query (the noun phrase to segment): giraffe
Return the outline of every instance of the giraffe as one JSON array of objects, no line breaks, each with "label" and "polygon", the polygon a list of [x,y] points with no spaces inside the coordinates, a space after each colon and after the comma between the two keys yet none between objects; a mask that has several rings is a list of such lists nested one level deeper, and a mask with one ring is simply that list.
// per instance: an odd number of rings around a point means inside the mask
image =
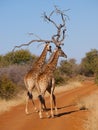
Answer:
[{"label": "giraffe", "polygon": [[25,113],[28,114],[29,113],[28,110],[28,103],[29,99],[32,101],[34,108],[36,112],[38,111],[33,100],[33,97],[32,92],[35,86],[35,82],[38,75],[42,70],[45,63],[46,56],[48,51],[51,52],[51,48],[50,43],[47,43],[44,48],[40,56],[37,61],[36,61],[32,67],[32,68],[24,77],[24,83],[26,87],[27,91],[26,100]]},{"label": "giraffe", "polygon": [[[41,108],[43,103],[44,106],[44,96],[46,91],[50,94],[50,98],[51,112],[51,116],[54,117],[53,108],[53,104],[54,102],[55,111],[57,115],[56,99],[55,95],[54,94],[55,85],[54,72],[56,68],[58,60],[59,57],[63,57],[67,58],[67,56],[62,50],[60,46],[55,48],[57,49],[55,50],[51,60],[50,61],[50,62],[45,65],[45,68],[43,72],[38,75],[36,82],[36,84],[39,95],[40,106],[39,115],[40,118],[43,118]],[[47,117],[49,117],[48,113],[46,112]]]}]

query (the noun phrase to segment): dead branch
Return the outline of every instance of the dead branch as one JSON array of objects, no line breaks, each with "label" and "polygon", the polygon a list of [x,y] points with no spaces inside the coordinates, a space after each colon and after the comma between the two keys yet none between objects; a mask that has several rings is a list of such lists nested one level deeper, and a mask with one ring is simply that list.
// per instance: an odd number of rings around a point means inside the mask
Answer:
[{"label": "dead branch", "polygon": [[37,35],[33,33],[29,33],[27,34],[32,35],[41,40],[41,38]]},{"label": "dead branch", "polygon": [[[54,25],[58,30],[58,27],[56,23],[51,19],[50,20],[50,16],[47,16],[45,12],[44,13],[44,19],[47,21],[53,23],[51,24],[55,24]],[[54,11],[53,12],[54,14]]]},{"label": "dead branch", "polygon": [[[65,26],[66,16],[64,12],[64,11],[59,10],[55,5],[55,10],[52,11],[49,16],[45,14],[47,13],[44,12],[44,19],[49,22],[50,22],[56,27],[57,31],[57,33],[52,36],[52,40],[53,42],[56,46],[60,46],[64,40],[65,39],[65,35],[66,27]],[[55,13],[60,15],[62,22],[62,24],[58,24],[51,18]]]},{"label": "dead branch", "polygon": [[41,40],[31,40],[30,42],[22,44],[18,46],[15,46],[12,51],[13,53],[16,48],[21,48],[23,46],[29,46],[31,43],[36,42],[38,42],[49,43],[53,42],[50,40],[45,40],[39,39]]},{"label": "dead branch", "polygon": [[[29,42],[24,44],[18,45],[20,46],[15,46],[13,50],[12,51],[13,53],[15,49],[18,48],[22,47],[23,46],[28,46],[32,43],[36,42],[45,43],[54,43],[57,47],[61,47],[59,46],[62,45],[65,38],[66,25],[65,27],[66,23],[65,25],[66,19],[67,14],[66,16],[63,10],[62,12],[61,10],[56,7],[58,6],[55,6],[55,8],[49,15],[49,16],[45,13],[47,12],[44,12],[44,16],[43,16],[46,21],[51,23],[55,26],[57,30],[56,34],[53,35],[50,40],[44,40],[42,39],[38,36],[33,33],[29,33],[29,35],[33,35],[38,39],[32,40]],[[54,21],[52,17],[53,17],[54,14],[57,14],[61,17],[62,23],[58,24]]]}]

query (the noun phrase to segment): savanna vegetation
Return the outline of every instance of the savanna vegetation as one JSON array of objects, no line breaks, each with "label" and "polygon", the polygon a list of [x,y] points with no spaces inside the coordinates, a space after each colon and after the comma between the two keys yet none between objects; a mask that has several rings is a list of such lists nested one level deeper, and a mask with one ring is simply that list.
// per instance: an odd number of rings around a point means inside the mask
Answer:
[{"label": "savanna vegetation", "polygon": [[97,126],[98,118],[98,102],[97,104],[98,98],[98,90],[94,92],[89,95],[88,95],[85,97],[83,97],[80,99],[79,100],[77,103],[78,108],[81,109],[89,110],[89,113],[86,120],[84,121],[84,125],[83,126],[84,130],[98,130],[98,124]]},{"label": "savanna vegetation", "polygon": [[[2,98],[9,99],[15,96],[20,90],[24,90],[25,89],[24,85],[23,78],[26,72],[28,72],[29,68],[30,70],[32,66],[35,61],[35,60],[39,57],[33,54],[28,50],[18,50],[13,53],[14,52],[10,52],[4,55],[0,55],[0,97]],[[68,81],[74,79],[76,79],[80,81],[84,80],[87,77],[92,77],[94,78],[96,83],[98,84],[98,50],[94,49],[93,49],[86,53],[86,54],[84,58],[82,59],[80,64],[77,64],[75,59],[74,58],[60,61],[59,66],[58,64],[57,68],[55,72],[55,75],[56,85],[67,84]]]}]

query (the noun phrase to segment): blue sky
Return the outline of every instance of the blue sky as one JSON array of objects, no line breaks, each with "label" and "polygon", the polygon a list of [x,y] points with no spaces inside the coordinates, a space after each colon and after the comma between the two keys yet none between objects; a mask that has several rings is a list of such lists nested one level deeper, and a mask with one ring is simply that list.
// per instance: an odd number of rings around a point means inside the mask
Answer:
[{"label": "blue sky", "polygon": [[[36,34],[39,36],[43,39],[50,39],[51,35],[55,32],[54,28],[52,24],[48,24],[43,21],[42,17],[41,17],[44,11],[48,13],[52,11],[54,9],[54,5],[56,5],[62,10],[71,9],[65,13],[70,17],[70,20],[66,20],[66,29],[67,27],[66,37],[64,43],[63,49],[66,53],[68,55],[68,59],[73,58],[75,58],[79,63],[83,57],[84,57],[86,52],[88,52],[92,49],[98,49],[98,0],[34,0],[0,0],[0,55],[3,55],[11,51],[15,45],[19,45],[23,43],[26,43],[33,39],[37,39],[33,36],[30,36],[27,34],[31,32]],[[27,47],[23,47],[23,49],[29,49],[33,54],[40,55],[41,51],[42,51],[42,47],[37,47],[38,43],[34,43]]]}]

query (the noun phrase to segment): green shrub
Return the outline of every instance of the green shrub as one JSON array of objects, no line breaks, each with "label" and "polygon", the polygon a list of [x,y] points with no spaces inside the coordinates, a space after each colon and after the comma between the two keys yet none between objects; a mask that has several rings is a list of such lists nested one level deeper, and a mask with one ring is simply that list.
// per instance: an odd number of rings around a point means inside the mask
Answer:
[{"label": "green shrub", "polygon": [[4,67],[14,64],[21,64],[21,65],[33,63],[37,58],[37,56],[30,54],[32,53],[28,50],[24,50],[20,49],[22,50],[18,50],[14,52],[9,52],[3,56],[4,55],[0,55],[0,67]]},{"label": "green shrub", "polygon": [[0,97],[4,99],[9,99],[13,97],[16,93],[17,89],[15,88],[17,88],[15,84],[9,79],[8,80],[7,76],[2,75],[4,76],[0,77]]},{"label": "green shrub", "polygon": [[64,83],[65,82],[63,77],[59,76],[55,76],[55,81],[56,85],[59,85]]},{"label": "green shrub", "polygon": [[59,69],[60,68],[57,68],[54,74],[55,80],[55,84],[58,85],[65,83],[65,79],[63,75],[61,75],[61,73]]},{"label": "green shrub", "polygon": [[95,77],[95,82],[98,86],[98,72]]}]

